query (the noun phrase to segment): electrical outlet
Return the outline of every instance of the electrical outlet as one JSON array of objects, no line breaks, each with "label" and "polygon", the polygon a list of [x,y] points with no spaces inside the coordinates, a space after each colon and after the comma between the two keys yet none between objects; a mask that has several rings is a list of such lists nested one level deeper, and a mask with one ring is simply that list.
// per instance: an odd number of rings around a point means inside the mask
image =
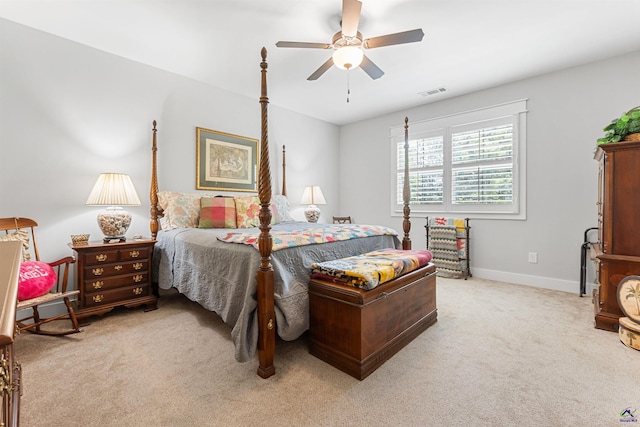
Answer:
[{"label": "electrical outlet", "polygon": [[538,262],[538,254],[534,252],[530,252],[528,255],[528,259],[529,263],[534,263],[534,264]]}]

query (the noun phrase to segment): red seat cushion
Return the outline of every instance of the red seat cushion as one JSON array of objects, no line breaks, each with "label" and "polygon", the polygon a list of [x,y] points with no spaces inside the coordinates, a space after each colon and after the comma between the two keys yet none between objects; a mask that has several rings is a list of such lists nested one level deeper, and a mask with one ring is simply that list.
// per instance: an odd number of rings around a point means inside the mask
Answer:
[{"label": "red seat cushion", "polygon": [[35,298],[43,295],[47,293],[52,289],[56,282],[57,278],[55,271],[49,264],[38,261],[29,261],[21,263],[20,269],[18,295],[18,300],[20,301]]}]

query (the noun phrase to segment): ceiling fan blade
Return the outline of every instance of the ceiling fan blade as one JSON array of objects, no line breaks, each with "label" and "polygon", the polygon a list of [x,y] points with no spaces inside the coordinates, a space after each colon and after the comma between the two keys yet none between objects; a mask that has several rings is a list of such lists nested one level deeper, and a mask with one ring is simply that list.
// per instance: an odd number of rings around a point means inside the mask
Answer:
[{"label": "ceiling fan blade", "polygon": [[392,45],[409,43],[422,41],[424,34],[421,28],[413,30],[380,36],[363,40],[363,47],[368,49]]},{"label": "ceiling fan blade", "polygon": [[277,47],[284,48],[308,48],[327,49],[332,48],[331,44],[324,43],[302,42],[278,41],[276,44]]},{"label": "ceiling fan blade", "polygon": [[360,66],[373,80],[377,79],[383,76],[384,72],[376,65],[365,55],[363,58],[362,62]]},{"label": "ceiling fan blade", "polygon": [[316,80],[320,77],[330,68],[334,65],[333,58],[331,57],[323,64],[312,74],[306,79],[310,81]]},{"label": "ceiling fan blade", "polygon": [[355,0],[343,0],[342,15],[341,31],[344,36],[349,37],[355,37],[357,34],[362,5],[361,1]]}]

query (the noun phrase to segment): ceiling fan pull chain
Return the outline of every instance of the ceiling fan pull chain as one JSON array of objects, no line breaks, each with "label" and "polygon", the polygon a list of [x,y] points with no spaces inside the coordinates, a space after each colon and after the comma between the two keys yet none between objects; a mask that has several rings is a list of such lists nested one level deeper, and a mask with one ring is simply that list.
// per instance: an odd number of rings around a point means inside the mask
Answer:
[{"label": "ceiling fan pull chain", "polygon": [[347,68],[347,98],[346,100],[348,104],[350,100],[350,98],[349,100],[350,94],[350,68]]}]

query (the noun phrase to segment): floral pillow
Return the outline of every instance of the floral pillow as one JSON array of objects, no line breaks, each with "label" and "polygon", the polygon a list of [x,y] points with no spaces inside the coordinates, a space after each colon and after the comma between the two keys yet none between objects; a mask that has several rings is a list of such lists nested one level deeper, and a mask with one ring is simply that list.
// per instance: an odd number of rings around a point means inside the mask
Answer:
[{"label": "floral pillow", "polygon": [[236,228],[236,207],[234,199],[235,198],[218,196],[216,197],[202,197],[200,200],[200,207],[199,228]]},{"label": "floral pillow", "polygon": [[259,212],[261,208],[260,201],[258,196],[248,196],[244,197],[235,197],[236,217],[237,228],[247,228],[256,227],[260,225]]},{"label": "floral pillow", "polygon": [[167,230],[178,228],[196,228],[199,226],[200,206],[200,201],[201,197],[213,197],[212,194],[179,192],[160,191],[158,194],[159,205],[164,211],[164,216],[160,221],[162,229]]},{"label": "floral pillow", "polygon": [[296,221],[289,215],[289,206],[287,197],[282,195],[274,195],[272,198],[272,214],[277,217],[276,223],[283,222]]},{"label": "floral pillow", "polygon": [[[245,197],[236,197],[236,216],[237,228],[246,228],[257,227],[260,225],[259,212],[261,208],[260,201],[258,196],[247,196]],[[288,202],[285,196],[273,196],[270,208],[272,215],[271,224],[275,224],[286,221],[295,221],[290,216],[288,210]]]}]

